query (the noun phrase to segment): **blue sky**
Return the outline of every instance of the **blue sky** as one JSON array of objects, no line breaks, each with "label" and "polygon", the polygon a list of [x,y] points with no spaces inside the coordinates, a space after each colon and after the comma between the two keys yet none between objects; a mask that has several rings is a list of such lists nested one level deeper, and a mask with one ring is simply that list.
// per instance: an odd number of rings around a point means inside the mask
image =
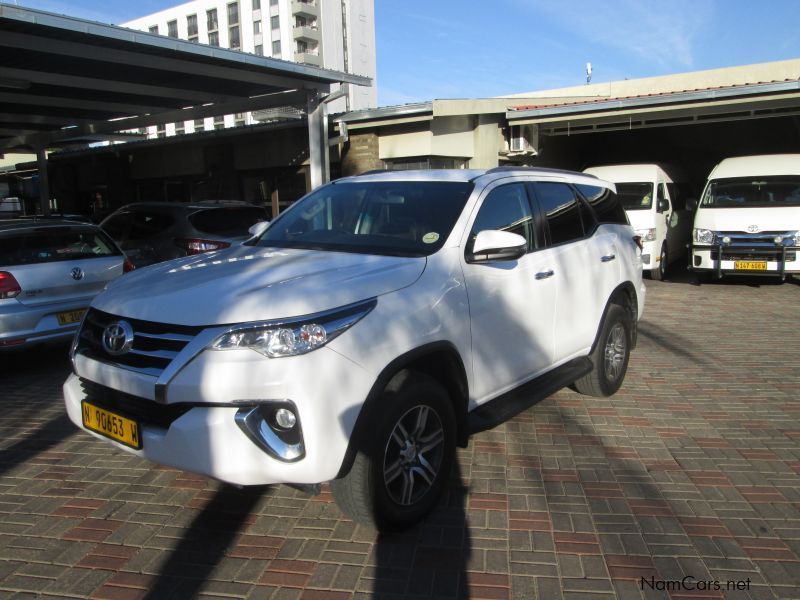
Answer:
[{"label": "blue sky", "polygon": [[[443,98],[487,97],[584,83],[586,61],[593,63],[593,83],[794,58],[800,58],[800,0],[564,0],[375,0],[379,106]],[[131,3],[105,0],[17,0],[19,5],[110,23],[122,22],[180,3],[168,0],[136,0]]]}]

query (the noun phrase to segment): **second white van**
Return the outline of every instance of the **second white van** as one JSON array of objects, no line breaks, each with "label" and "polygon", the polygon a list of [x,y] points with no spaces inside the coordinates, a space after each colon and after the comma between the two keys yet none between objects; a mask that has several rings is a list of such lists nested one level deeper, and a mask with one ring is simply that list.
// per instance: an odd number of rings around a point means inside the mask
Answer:
[{"label": "second white van", "polygon": [[673,168],[670,173],[657,164],[622,164],[591,167],[583,171],[601,179],[616,184],[617,194],[631,224],[641,238],[643,247],[642,254],[643,270],[650,273],[653,279],[660,280],[664,278],[669,264],[686,255],[686,249],[690,239],[692,223],[692,212],[686,208],[685,192],[679,189],[682,181]]}]

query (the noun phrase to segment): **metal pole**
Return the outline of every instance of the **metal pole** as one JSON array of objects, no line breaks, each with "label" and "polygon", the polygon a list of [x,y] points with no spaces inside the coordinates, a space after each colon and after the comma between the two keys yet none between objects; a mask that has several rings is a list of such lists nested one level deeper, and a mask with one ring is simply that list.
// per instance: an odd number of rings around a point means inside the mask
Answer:
[{"label": "metal pole", "polygon": [[316,92],[310,92],[308,99],[307,107],[310,160],[310,170],[311,188],[314,189],[330,180],[330,164],[328,142],[328,132],[327,107]]},{"label": "metal pole", "polygon": [[50,197],[48,171],[47,159],[45,149],[42,147],[37,149],[38,174],[40,206],[41,212],[44,216],[50,215]]}]

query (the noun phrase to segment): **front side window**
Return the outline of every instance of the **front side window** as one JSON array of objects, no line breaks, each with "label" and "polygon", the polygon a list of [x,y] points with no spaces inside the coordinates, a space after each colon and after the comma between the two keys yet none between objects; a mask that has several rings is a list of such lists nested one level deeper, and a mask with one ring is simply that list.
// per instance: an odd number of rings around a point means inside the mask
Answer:
[{"label": "front side window", "polygon": [[537,198],[548,225],[551,245],[557,245],[583,238],[585,234],[581,214],[582,210],[580,202],[572,188],[567,184],[555,182],[538,182],[533,184]]},{"label": "front side window", "polygon": [[646,182],[627,182],[625,183],[616,183],[617,195],[621,204],[625,210],[649,210],[652,206],[654,191],[654,187],[652,183]]},{"label": "front side window", "polygon": [[534,248],[534,233],[533,218],[526,190],[524,185],[518,183],[501,186],[492,190],[484,200],[472,226],[467,251],[471,252],[477,234],[486,230],[498,230],[518,234],[526,239],[528,252]]},{"label": "front side window", "polygon": [[759,176],[719,179],[710,181],[701,201],[701,207],[706,208],[764,207],[800,206],[800,176],[787,175],[783,176]]},{"label": "front side window", "polygon": [[473,188],[473,184],[468,182],[452,182],[393,181],[389,182],[345,182],[328,185],[308,195],[279,216],[259,239],[256,245],[266,247],[297,248],[370,254],[419,257],[429,255],[441,248],[451,231]]},{"label": "front side window", "polygon": [[119,250],[103,232],[95,230],[83,231],[68,228],[54,227],[16,233],[9,236],[0,238],[0,267],[113,256],[120,255]]}]

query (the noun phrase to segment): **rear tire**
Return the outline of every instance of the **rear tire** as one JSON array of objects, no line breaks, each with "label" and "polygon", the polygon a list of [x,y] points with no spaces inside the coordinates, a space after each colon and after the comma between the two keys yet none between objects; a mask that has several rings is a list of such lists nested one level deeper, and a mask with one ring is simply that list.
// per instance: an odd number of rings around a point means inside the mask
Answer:
[{"label": "rear tire", "polygon": [[667,251],[665,243],[661,249],[660,258],[657,267],[654,269],[650,270],[651,279],[661,281],[665,279],[666,274],[668,266],[668,258]]},{"label": "rear tire", "polygon": [[592,371],[574,382],[574,389],[582,394],[597,397],[605,397],[613,395],[621,386],[625,376],[629,360],[632,329],[629,312],[623,307],[617,304],[611,304],[604,320],[594,349],[589,357],[593,365]]},{"label": "rear tire", "polygon": [[398,531],[414,525],[435,507],[447,481],[455,455],[456,423],[452,405],[445,389],[434,379],[426,375],[409,371],[400,371],[388,384],[380,400],[381,409],[372,413],[378,417],[370,426],[362,448],[358,449],[352,467],[347,475],[331,482],[332,495],[343,513],[357,523],[368,525],[380,531]]}]

